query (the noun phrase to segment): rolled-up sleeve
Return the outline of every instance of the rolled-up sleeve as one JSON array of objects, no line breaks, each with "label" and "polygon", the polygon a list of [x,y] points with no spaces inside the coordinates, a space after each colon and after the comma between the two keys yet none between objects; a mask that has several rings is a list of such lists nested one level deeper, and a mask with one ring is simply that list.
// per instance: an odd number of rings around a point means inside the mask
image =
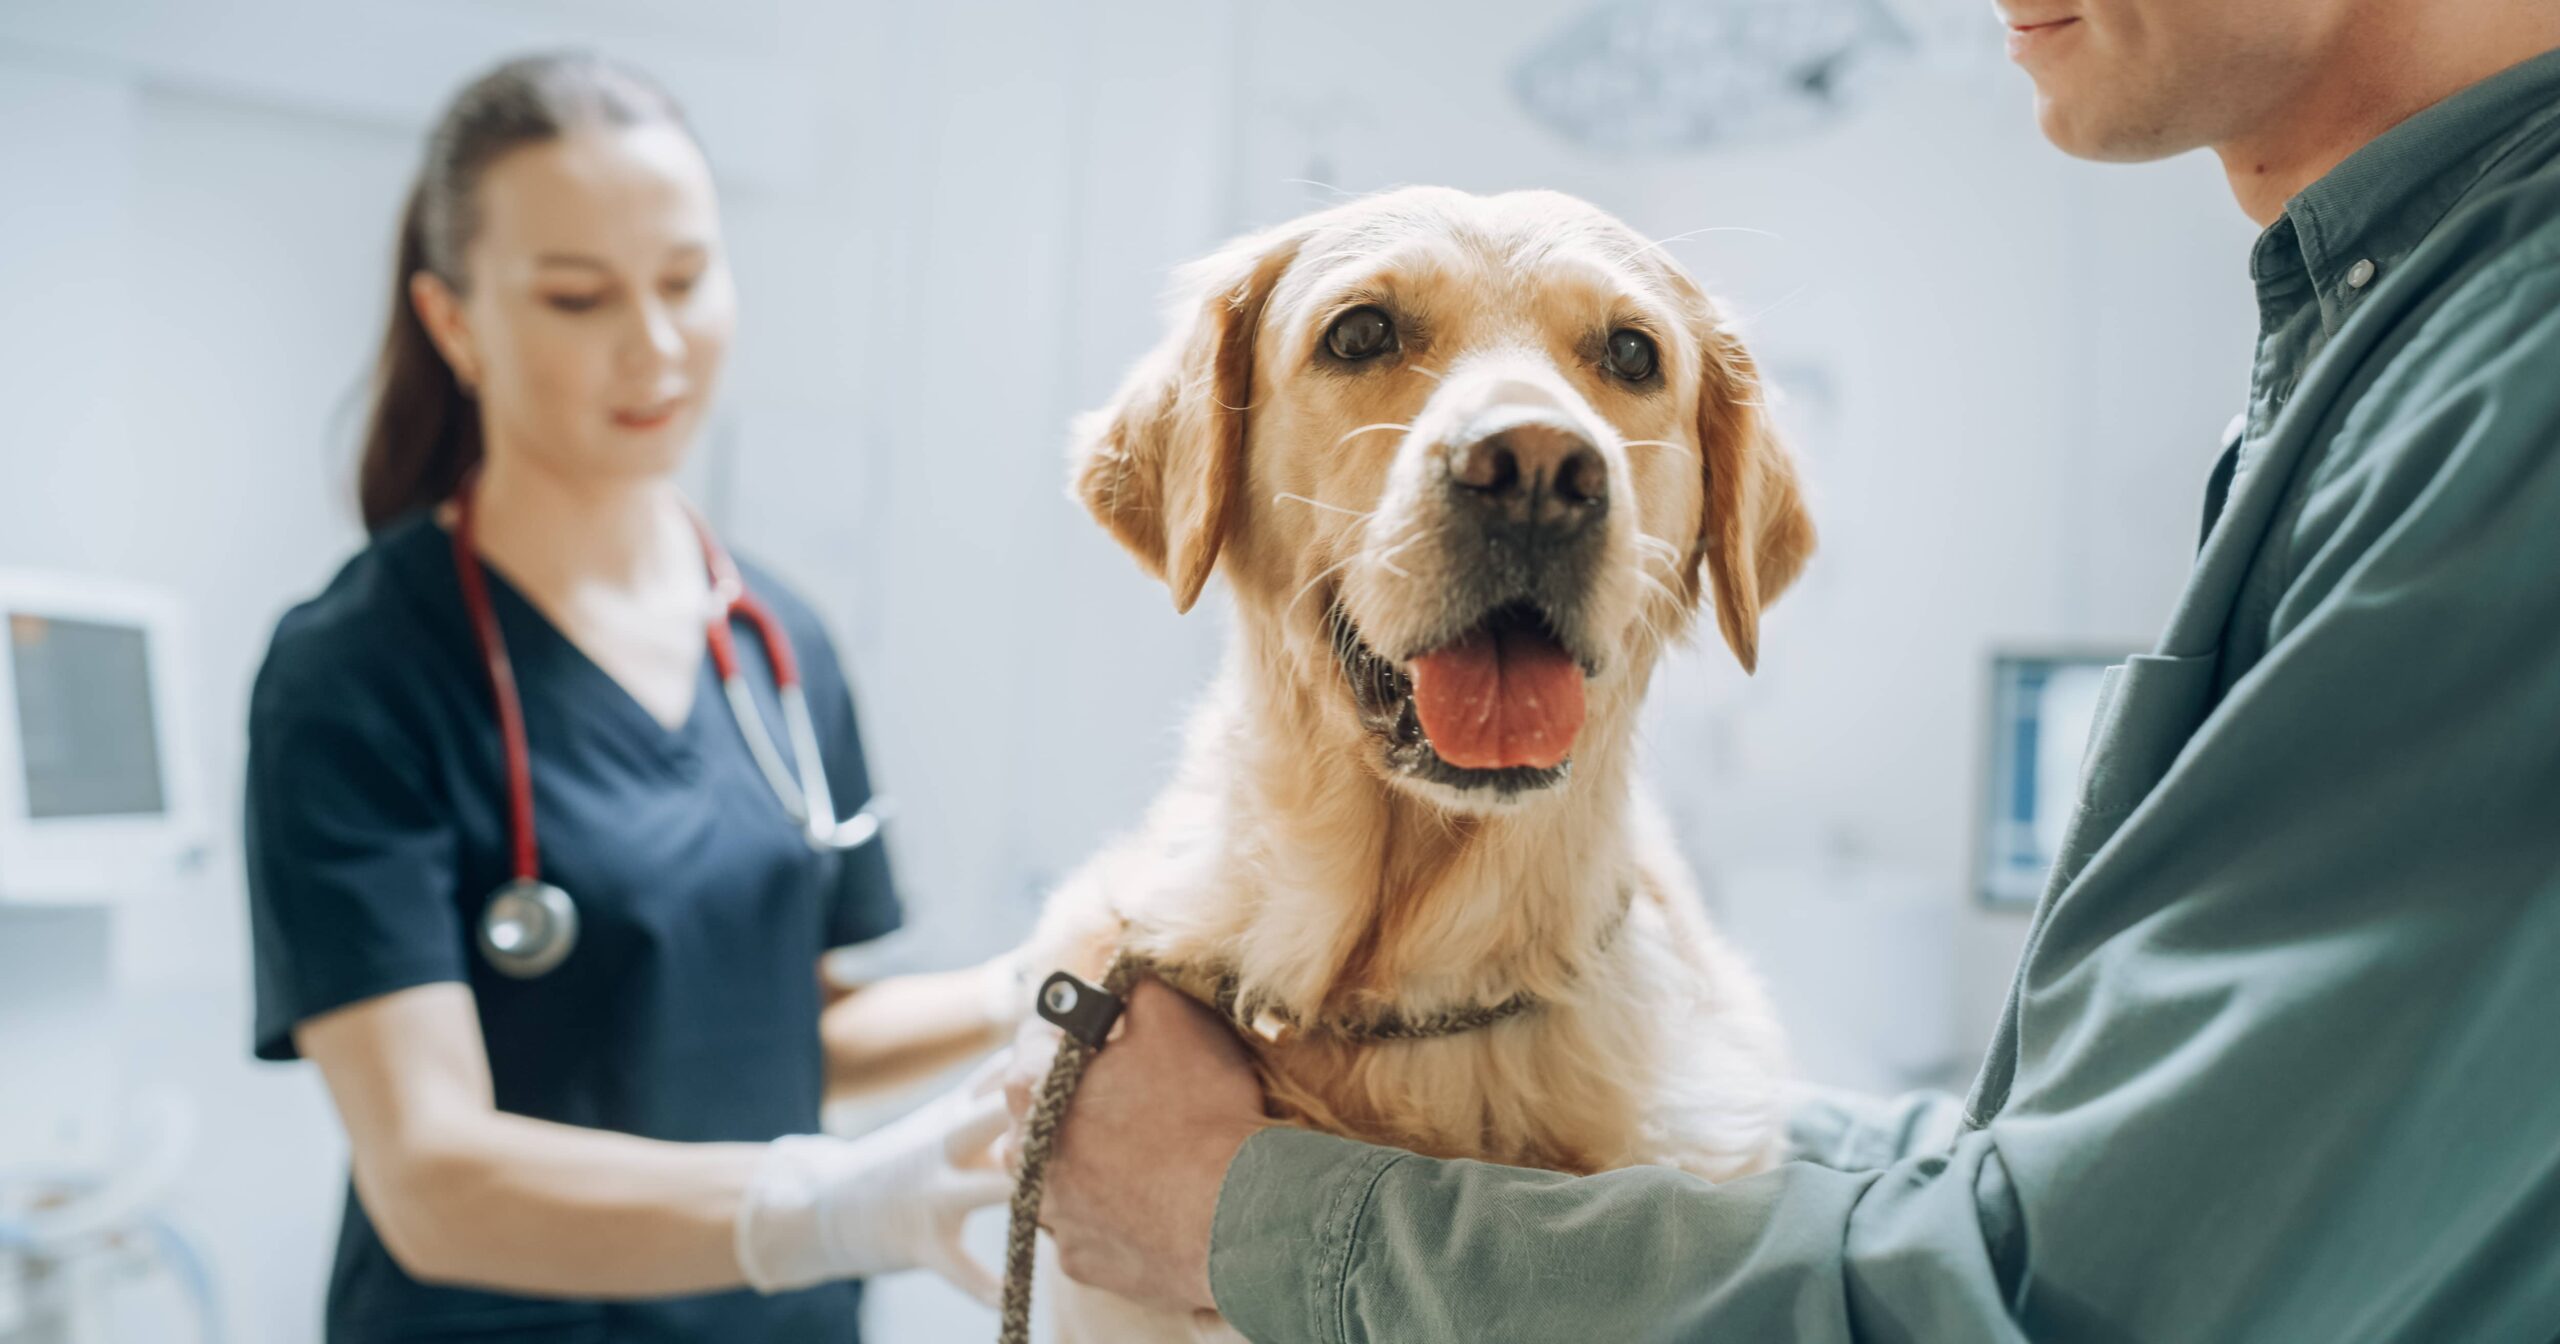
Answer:
[{"label": "rolled-up sleeve", "polygon": [[1844,1267],[1853,1217],[1883,1279],[1928,1281],[1924,1295],[1885,1308],[1900,1324],[1875,1338],[1988,1341],[2023,1338],[2009,1320],[1994,1248],[2015,1244],[2016,1211],[1990,1140],[1975,1134],[1950,1154],[1860,1173],[1801,1163],[1719,1186],[1668,1168],[1638,1167],[1584,1178],[1474,1162],[1438,1160],[1286,1128],[1257,1135],[1238,1155],[1221,1193],[1210,1261],[1218,1304],[1230,1322],[1259,1344],[1375,1344],[1382,1341],[1844,1340],[1864,1337]]},{"label": "rolled-up sleeve", "polygon": [[1919,1090],[1892,1096],[1874,1096],[1837,1088],[1809,1087],[1801,1089],[1789,1111],[1786,1129],[1787,1157],[1850,1171],[1880,1168],[1914,1155],[1944,1151],[1961,1128],[1962,1101],[1940,1090]]},{"label": "rolled-up sleeve", "polygon": [[[1719,1186],[1651,1167],[1581,1178],[1413,1156],[1293,1131],[1256,1136],[1231,1166],[1217,1212],[1210,1267],[1220,1310],[1260,1344],[1489,1341],[2544,1340],[2560,1329],[2560,816],[2560,269],[2544,262],[2430,318],[2424,369],[2306,479],[2299,517],[2269,541],[2290,577],[2266,654],[2233,686],[2149,795],[2052,903],[2022,975],[2016,1082],[2005,1109],[1944,1145],[1885,1143],[1886,1166],[1846,1170],[1805,1160]],[[1917,1133],[1890,1123],[1840,1129],[1853,1137]]]}]

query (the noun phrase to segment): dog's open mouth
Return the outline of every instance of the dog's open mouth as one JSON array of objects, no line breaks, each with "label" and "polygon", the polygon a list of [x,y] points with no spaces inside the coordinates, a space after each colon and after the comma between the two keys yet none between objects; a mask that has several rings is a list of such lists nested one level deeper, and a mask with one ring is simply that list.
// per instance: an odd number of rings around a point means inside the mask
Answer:
[{"label": "dog's open mouth", "polygon": [[1457,787],[1515,793],[1548,787],[1567,776],[1572,748],[1585,716],[1584,686],[1589,666],[1566,647],[1546,613],[1530,603],[1514,602],[1490,609],[1476,624],[1399,665],[1372,650],[1340,605],[1330,611],[1332,642],[1364,724],[1386,741],[1388,765],[1404,774]]}]

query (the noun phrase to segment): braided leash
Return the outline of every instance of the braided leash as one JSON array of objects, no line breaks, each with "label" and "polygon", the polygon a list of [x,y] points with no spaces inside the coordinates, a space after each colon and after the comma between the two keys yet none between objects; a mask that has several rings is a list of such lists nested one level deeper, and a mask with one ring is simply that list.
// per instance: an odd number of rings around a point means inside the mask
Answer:
[{"label": "braided leash", "polygon": [[[1096,1030],[1062,1030],[1058,1051],[1027,1116],[1019,1173],[1010,1204],[999,1344],[1028,1344],[1035,1243],[1047,1168],[1068,1103],[1117,1014],[1117,1004],[1107,1005]],[[1123,1001],[1144,968],[1142,961],[1125,950],[1116,954],[1104,974],[1101,989],[1111,1000]],[[1053,991],[1061,979],[1054,975],[1041,991],[1043,1016],[1053,1019]],[[1069,995],[1069,1008],[1085,1007]]]},{"label": "braided leash", "polygon": [[[1058,1051],[1027,1116],[1019,1170],[1009,1209],[999,1344],[1028,1344],[1035,1246],[1048,1165],[1069,1103],[1137,979],[1150,973],[1178,986],[1183,973],[1124,947],[1116,952],[1105,971],[1098,992],[1066,972],[1052,973],[1034,1000],[1039,1015],[1062,1028]],[[1231,969],[1217,973],[1204,1000],[1232,1024],[1273,1040],[1281,1033],[1329,1037],[1355,1043],[1433,1039],[1483,1029],[1540,1006],[1540,999],[1524,990],[1496,1003],[1407,1017],[1391,1009],[1366,1018],[1304,1022],[1276,1008],[1260,1009],[1249,1022],[1242,1015],[1240,977]],[[1599,936],[1601,947],[1614,940],[1632,901],[1632,889],[1621,892],[1619,911]]]},{"label": "braided leash", "polygon": [[[1062,1027],[1058,1051],[1027,1115],[1017,1183],[1010,1201],[999,1344],[1027,1344],[1038,1217],[1045,1189],[1046,1171],[1068,1105],[1133,984],[1142,974],[1169,970],[1124,949],[1115,955],[1102,978],[1102,1004],[1080,1002],[1079,983],[1061,973],[1043,984],[1040,997],[1041,1014]],[[1524,992],[1492,1004],[1407,1018],[1392,1011],[1359,1022],[1314,1024],[1313,1032],[1356,1041],[1418,1040],[1463,1033],[1492,1025],[1535,1007],[1538,999]],[[1238,1021],[1238,978],[1230,971],[1218,977],[1209,1002],[1230,1021]],[[1293,1032],[1310,1031],[1290,1016],[1266,1009],[1278,1026]],[[1063,986],[1068,991],[1063,1010],[1052,995]]]},{"label": "braided leash", "polygon": [[[1151,973],[1173,980],[1177,973],[1126,949],[1115,954],[1104,975],[1099,994],[1062,971],[1043,983],[1037,1002],[1041,1016],[1062,1028],[1058,1051],[1026,1118],[1019,1173],[1009,1207],[999,1344],[1029,1344],[1029,1325],[1038,1219],[1046,1182],[1046,1171],[1069,1103],[1138,977]],[[1269,1009],[1262,1013],[1286,1031],[1332,1036],[1351,1041],[1398,1041],[1427,1039],[1478,1030],[1529,1010],[1540,1001],[1522,992],[1497,1003],[1407,1018],[1391,1011],[1367,1019],[1302,1026],[1295,1018]],[[1208,1001],[1232,1023],[1238,1021],[1238,981],[1231,971],[1217,979]]]}]

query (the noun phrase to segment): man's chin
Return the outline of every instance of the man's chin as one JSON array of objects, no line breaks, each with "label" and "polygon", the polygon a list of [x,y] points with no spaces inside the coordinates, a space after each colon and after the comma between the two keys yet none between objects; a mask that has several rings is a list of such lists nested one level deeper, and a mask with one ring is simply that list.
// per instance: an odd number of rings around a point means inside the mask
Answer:
[{"label": "man's chin", "polygon": [[2036,98],[2036,114],[2040,132],[2054,147],[2077,159],[2108,163],[2145,163],[2168,158],[2200,146],[2183,140],[2157,118],[2110,114],[2088,106],[2088,99],[2055,94],[2039,82]]}]

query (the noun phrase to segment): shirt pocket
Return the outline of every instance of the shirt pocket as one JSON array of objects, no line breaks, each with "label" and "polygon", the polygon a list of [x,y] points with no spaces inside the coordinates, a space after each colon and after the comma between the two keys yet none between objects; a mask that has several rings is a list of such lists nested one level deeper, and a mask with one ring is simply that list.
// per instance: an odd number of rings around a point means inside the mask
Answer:
[{"label": "shirt pocket", "polygon": [[2066,825],[1993,1038],[1964,1106],[1964,1126],[1980,1130],[2005,1106],[2018,1065],[2019,1016],[2024,986],[2057,902],[2094,857],[2167,774],[2211,708],[2220,655],[2219,647],[2197,655],[2138,655],[2104,673],[2084,756],[2080,797]]},{"label": "shirt pocket", "polygon": [[2139,654],[2105,673],[2085,752],[2079,800],[2062,836],[2047,884],[2047,903],[2074,879],[2169,772],[2209,710],[2220,655],[2218,649],[2192,655]]}]

